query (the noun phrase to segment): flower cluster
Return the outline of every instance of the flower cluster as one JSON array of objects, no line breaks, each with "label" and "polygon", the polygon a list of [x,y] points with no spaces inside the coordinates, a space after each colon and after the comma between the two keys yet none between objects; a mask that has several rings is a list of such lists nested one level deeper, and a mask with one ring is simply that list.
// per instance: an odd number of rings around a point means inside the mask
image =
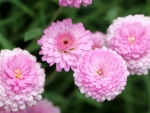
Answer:
[{"label": "flower cluster", "polygon": [[[74,70],[74,77],[75,83],[79,88],[81,93],[85,93],[86,96],[95,99],[99,102],[103,102],[105,100],[111,100],[113,99],[124,90],[125,84],[126,86],[127,77],[129,74],[137,74],[139,75],[148,73],[148,69],[150,69],[150,55],[149,51],[150,47],[148,43],[150,40],[150,18],[146,17],[142,15],[137,15],[133,16],[132,15],[116,19],[113,23],[108,29],[106,35],[98,31],[98,32],[92,34],[84,28],[82,23],[78,23],[73,25],[71,19],[66,19],[61,22],[57,21],[56,23],[52,23],[51,26],[44,30],[44,34],[38,42],[39,45],[41,45],[41,49],[40,54],[43,55],[42,60],[48,62],[52,66],[55,62],[57,71],[61,71],[63,68],[67,71],[69,71],[70,67]],[[109,49],[105,48],[108,47]]]},{"label": "flower cluster", "polygon": [[[69,18],[62,21],[52,22],[50,26],[45,29],[42,37],[37,42],[41,47],[39,54],[42,55],[42,61],[46,61],[50,66],[56,64],[56,69],[59,73],[63,69],[68,72],[71,68],[74,72],[73,74],[75,83],[79,88],[80,92],[85,94],[86,96],[96,100],[100,102],[107,100],[109,101],[113,99],[122,92],[125,88],[128,75],[138,74],[137,75],[147,74],[150,67],[150,44],[149,46],[150,38],[150,18],[143,15],[130,15],[125,17],[120,17],[113,21],[113,23],[108,27],[106,35],[99,31],[92,33],[88,30],[86,30],[81,22],[79,23],[73,24],[71,19]],[[36,58],[27,51],[19,48],[14,48],[16,49],[10,50],[5,49],[0,51],[0,113],[14,113],[12,112],[21,113],[60,113],[60,109],[58,107],[54,107],[52,103],[45,99],[43,101],[41,95],[44,91],[45,75],[45,71],[41,67],[40,63],[37,63]],[[59,5],[80,8],[80,5],[86,6],[92,3],[92,0],[59,0]]]}]

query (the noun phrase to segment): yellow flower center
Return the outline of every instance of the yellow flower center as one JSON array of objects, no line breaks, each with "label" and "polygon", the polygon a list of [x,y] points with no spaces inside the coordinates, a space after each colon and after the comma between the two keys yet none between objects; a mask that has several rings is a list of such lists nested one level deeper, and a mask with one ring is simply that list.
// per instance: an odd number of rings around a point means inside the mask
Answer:
[{"label": "yellow flower center", "polygon": [[20,70],[18,69],[17,68],[14,72],[16,78],[18,79],[22,79],[22,74]]},{"label": "yellow flower center", "polygon": [[98,72],[97,70],[97,74],[101,75],[99,76],[104,76],[104,72],[101,68]]},{"label": "yellow flower center", "polygon": [[131,44],[134,44],[136,40],[137,39],[133,36],[132,36],[128,38],[128,42]]}]

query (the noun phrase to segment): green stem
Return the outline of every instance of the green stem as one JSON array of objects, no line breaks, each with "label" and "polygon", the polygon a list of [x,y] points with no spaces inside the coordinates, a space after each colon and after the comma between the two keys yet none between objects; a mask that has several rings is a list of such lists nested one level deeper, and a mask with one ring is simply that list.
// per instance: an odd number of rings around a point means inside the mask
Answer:
[{"label": "green stem", "polygon": [[55,69],[52,74],[48,76],[48,78],[46,80],[45,86],[49,85],[49,84],[53,79],[56,75],[57,73]]},{"label": "green stem", "polygon": [[63,7],[59,7],[57,11],[52,18],[50,22],[51,25],[51,22],[55,21],[63,9]]},{"label": "green stem", "polygon": [[146,86],[148,93],[148,101],[149,105],[148,103],[149,108],[147,113],[150,113],[150,86],[149,75],[145,75],[147,76],[144,76],[144,78]]}]

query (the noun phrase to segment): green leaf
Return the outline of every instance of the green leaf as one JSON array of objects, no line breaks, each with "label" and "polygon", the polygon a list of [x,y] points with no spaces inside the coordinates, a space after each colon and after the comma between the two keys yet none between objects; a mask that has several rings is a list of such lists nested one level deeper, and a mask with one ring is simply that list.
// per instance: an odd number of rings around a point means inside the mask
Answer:
[{"label": "green leaf", "polygon": [[30,45],[25,48],[27,50],[32,53],[33,52],[40,49],[40,45],[39,45],[36,43],[31,43]]},{"label": "green leaf", "polygon": [[61,103],[59,102],[63,103],[65,100],[62,95],[59,94],[55,92],[46,91],[42,94],[43,98],[47,98],[55,103]]},{"label": "green leaf", "polygon": [[15,22],[19,20],[23,14],[18,12],[17,14],[10,15],[9,17],[5,19],[1,19],[0,21],[0,25],[1,27],[5,25],[9,25],[7,24],[11,25],[10,24]]},{"label": "green leaf", "polygon": [[120,7],[116,6],[113,7],[108,11],[106,15],[106,19],[111,23],[113,19],[114,20],[116,17],[117,19],[118,14],[121,9]]},{"label": "green leaf", "polygon": [[1,46],[5,49],[13,49],[15,46],[10,42],[12,41],[9,41],[1,32],[0,34],[0,42]]},{"label": "green leaf", "polygon": [[38,38],[43,34],[43,30],[40,28],[35,28],[33,29],[32,29],[26,32],[24,38],[25,42],[26,41],[32,40]]},{"label": "green leaf", "polygon": [[35,15],[35,13],[27,6],[19,0],[11,0],[12,3],[19,8],[24,12],[31,16],[32,17],[36,16]]}]

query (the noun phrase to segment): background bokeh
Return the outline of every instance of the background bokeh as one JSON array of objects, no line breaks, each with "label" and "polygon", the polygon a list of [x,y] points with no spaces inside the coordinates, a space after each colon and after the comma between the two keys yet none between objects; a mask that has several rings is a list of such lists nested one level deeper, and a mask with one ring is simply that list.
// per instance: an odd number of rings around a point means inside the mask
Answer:
[{"label": "background bokeh", "polygon": [[116,18],[120,16],[126,16],[130,14],[143,14],[149,17],[150,13],[150,0],[93,0],[93,3],[85,8],[83,6],[79,9],[69,7],[65,8],[59,7],[58,0],[0,0],[0,49],[12,49],[18,47],[28,50],[32,54],[36,56],[38,61],[42,63],[42,67],[46,69],[46,80],[45,91],[43,94],[43,98],[47,98],[52,101],[56,106],[60,106],[62,113],[150,113],[150,86],[149,75],[144,76],[132,76],[128,77],[127,85],[124,91],[112,101],[106,101],[102,103],[98,103],[90,98],[87,98],[79,92],[78,88],[74,84],[73,76],[73,72],[71,71],[67,73],[63,71],[58,73],[55,70],[55,66],[49,67],[47,63],[41,61],[41,56],[38,54],[41,46],[37,45],[37,41],[42,35],[43,30],[50,25],[52,21],[62,20],[66,18],[72,18],[73,23],[81,22],[84,24],[85,28],[90,30],[93,32],[99,30],[105,33],[108,27],[112,22]]}]

